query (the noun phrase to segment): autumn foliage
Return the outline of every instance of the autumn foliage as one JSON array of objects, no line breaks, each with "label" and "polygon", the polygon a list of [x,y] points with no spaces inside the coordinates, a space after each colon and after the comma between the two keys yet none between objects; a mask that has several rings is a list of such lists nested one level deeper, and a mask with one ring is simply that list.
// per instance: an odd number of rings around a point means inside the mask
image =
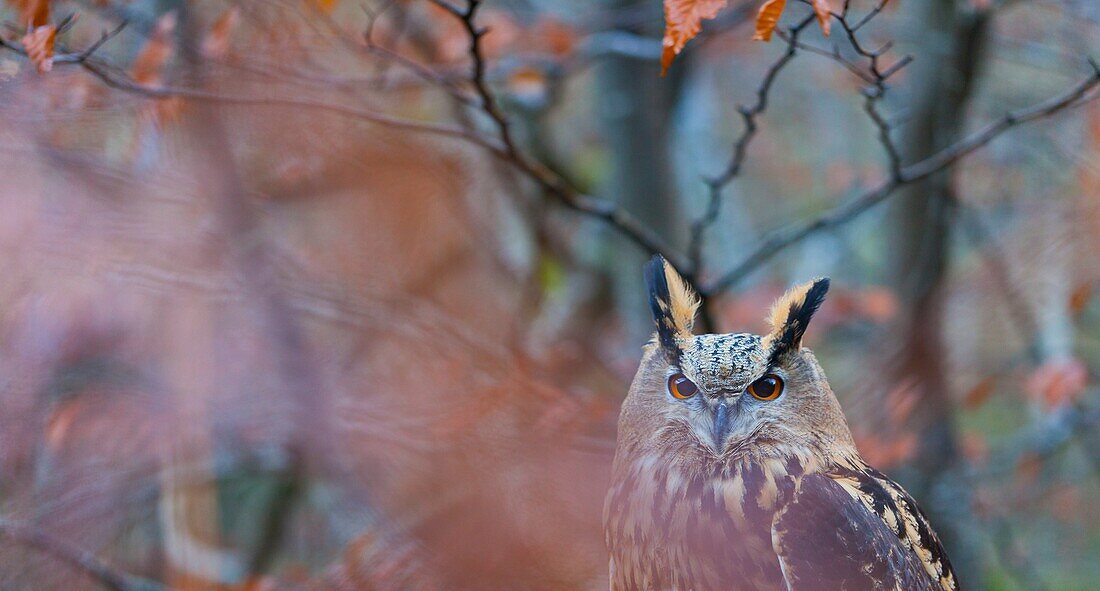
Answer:
[{"label": "autumn foliage", "polygon": [[[713,19],[727,6],[727,0],[664,0],[664,11],[666,24],[661,61],[663,74],[689,41],[700,33],[703,21]],[[786,6],[786,0],[765,0],[758,10],[753,40],[770,41]],[[828,0],[812,0],[812,6],[817,20],[824,35],[828,36],[830,31],[830,8]]]},{"label": "autumn foliage", "polygon": [[[967,574],[1010,588],[1090,589],[1100,545],[1096,471],[1100,358],[1100,168],[1100,79],[1077,51],[1096,36],[1087,3],[956,2],[959,19],[900,18],[883,1],[635,0],[626,4],[444,0],[149,2],[5,0],[0,59],[0,589],[111,589],[112,574],[150,589],[285,591],[606,590],[607,563],[600,523],[619,405],[653,328],[640,268],[654,250],[668,255],[705,297],[699,330],[762,332],[766,308],[791,284],[829,274],[834,286],[806,338],[839,397],[862,455],[917,494],[941,532],[961,523],[980,543]],[[947,84],[929,76],[972,61],[974,79]],[[927,3],[895,2],[911,18]],[[706,47],[674,65],[677,54]]]}]

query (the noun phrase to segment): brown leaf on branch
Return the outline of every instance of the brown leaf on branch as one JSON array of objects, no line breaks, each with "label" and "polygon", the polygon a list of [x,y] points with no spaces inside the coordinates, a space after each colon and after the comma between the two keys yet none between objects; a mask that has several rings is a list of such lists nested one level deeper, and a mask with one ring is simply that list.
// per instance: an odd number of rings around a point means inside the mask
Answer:
[{"label": "brown leaf on branch", "polygon": [[830,33],[830,25],[831,7],[828,0],[812,0],[812,5],[816,18],[823,33],[827,37]]},{"label": "brown leaf on branch", "polygon": [[720,10],[727,5],[727,0],[665,0],[664,5],[666,28],[663,40],[663,49],[661,58],[662,76],[666,73],[675,56],[679,54],[687,43],[701,31],[702,21],[715,18]]},{"label": "brown leaf on branch", "polygon": [[21,40],[27,53],[28,58],[35,66],[39,73],[49,72],[52,68],[54,51],[54,46],[57,30],[54,25],[44,25],[32,29]]},{"label": "brown leaf on branch", "polygon": [[[768,42],[771,38],[785,8],[787,0],[767,0],[758,11],[753,39]],[[811,5],[822,32],[827,37],[830,32],[831,7],[828,0],[811,0]]]},{"label": "brown leaf on branch", "polygon": [[786,4],[786,0],[767,0],[760,8],[758,12],[755,27],[754,40],[769,41],[778,23]]}]

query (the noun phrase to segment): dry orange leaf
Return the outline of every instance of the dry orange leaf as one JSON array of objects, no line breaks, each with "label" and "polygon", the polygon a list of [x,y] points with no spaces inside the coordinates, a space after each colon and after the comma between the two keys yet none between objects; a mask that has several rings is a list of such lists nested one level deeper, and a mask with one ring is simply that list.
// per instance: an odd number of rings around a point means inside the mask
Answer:
[{"label": "dry orange leaf", "polygon": [[[757,17],[753,40],[769,41],[779,21],[786,4],[786,0],[767,0],[760,8]],[[828,36],[830,32],[830,24],[831,8],[828,0],[811,0],[811,4],[818,23],[824,35]]]},{"label": "dry orange leaf", "polygon": [[831,7],[829,4],[828,0],[812,0],[812,6],[819,25],[824,35],[827,36],[830,34],[830,21]]},{"label": "dry orange leaf", "polygon": [[687,43],[701,31],[702,21],[715,18],[720,10],[727,5],[727,0],[665,0],[664,5],[666,28],[663,40],[663,49],[661,58],[662,76],[666,73],[675,56],[679,54]]},{"label": "dry orange leaf", "polygon": [[35,66],[39,73],[49,72],[52,68],[55,41],[57,30],[54,25],[44,25],[32,29],[21,39],[29,59]]},{"label": "dry orange leaf", "polygon": [[769,41],[778,23],[786,4],[786,0],[767,0],[760,8],[758,12],[755,27],[754,40]]}]

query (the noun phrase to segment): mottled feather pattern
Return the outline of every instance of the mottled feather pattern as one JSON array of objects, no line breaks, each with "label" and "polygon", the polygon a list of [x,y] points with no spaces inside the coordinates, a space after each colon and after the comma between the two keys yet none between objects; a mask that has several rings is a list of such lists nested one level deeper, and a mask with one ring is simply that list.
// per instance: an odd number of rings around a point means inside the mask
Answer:
[{"label": "mottled feather pattern", "polygon": [[706,390],[714,390],[730,384],[746,385],[757,377],[765,359],[761,344],[761,338],[756,335],[742,334],[710,334],[697,337],[681,344],[682,353],[679,368],[692,377],[698,385]]},{"label": "mottled feather pattern", "polygon": [[808,474],[802,462],[813,460],[792,456],[710,464],[700,470],[671,468],[656,457],[647,457],[632,465],[628,476],[615,484],[605,507],[607,542],[612,551],[613,590],[684,589],[703,591],[730,589],[765,590],[815,590],[820,589],[934,591],[957,591],[954,573],[935,534],[903,488],[866,465],[833,466],[823,473],[812,465]]},{"label": "mottled feather pattern", "polygon": [[871,508],[918,557],[927,574],[946,591],[954,591],[957,587],[953,569],[939,540],[927,518],[913,499],[902,487],[874,468],[865,466],[853,474],[844,472],[844,477],[853,478],[857,482],[859,494],[853,496]]},{"label": "mottled feather pattern", "polygon": [[782,589],[782,574],[771,546],[771,521],[780,501],[794,487],[794,480],[787,470],[796,464],[783,461],[734,463],[713,462],[708,465],[679,468],[665,465],[656,457],[646,457],[631,465],[627,476],[617,483],[608,497],[605,513],[607,539],[616,573],[611,588],[618,590],[667,589],[721,590],[728,589]]},{"label": "mottled feather pattern", "polygon": [[938,591],[956,591],[957,585],[952,568],[937,538],[923,515],[903,489],[878,471],[864,465],[855,468],[837,467],[824,474],[810,475],[800,480],[793,498],[777,514],[773,531],[773,543],[791,589],[844,589]]}]

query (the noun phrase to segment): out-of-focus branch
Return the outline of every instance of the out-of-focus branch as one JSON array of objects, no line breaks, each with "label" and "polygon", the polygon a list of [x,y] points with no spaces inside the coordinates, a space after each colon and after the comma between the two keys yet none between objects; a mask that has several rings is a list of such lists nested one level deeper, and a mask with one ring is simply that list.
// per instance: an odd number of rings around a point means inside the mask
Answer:
[{"label": "out-of-focus branch", "polygon": [[[671,248],[662,237],[635,217],[612,202],[582,193],[546,166],[527,157],[515,144],[508,120],[499,107],[490,89],[486,77],[487,64],[480,41],[487,31],[477,25],[476,18],[481,1],[472,0],[461,8],[442,0],[430,0],[435,4],[460,21],[468,36],[472,71],[468,80],[479,100],[475,106],[492,120],[497,137],[490,139],[462,127],[397,118],[374,111],[327,103],[297,99],[234,96],[193,89],[142,85],[121,72],[94,58],[95,52],[118,31],[106,35],[85,51],[58,54],[54,58],[54,64],[76,64],[111,88],[154,99],[177,97],[220,104],[300,107],[321,110],[394,129],[431,134],[462,140],[477,146],[509,164],[556,202],[574,211],[600,220],[642,249],[652,253],[662,253],[669,262],[689,283],[698,288],[697,271],[686,258]],[[0,39],[0,47],[27,57],[27,51],[21,44]],[[404,63],[424,76],[435,79],[416,63]]]},{"label": "out-of-focus branch", "polygon": [[13,522],[0,518],[0,535],[20,544],[33,548],[62,562],[113,591],[164,591],[165,587],[159,583],[145,579],[117,570],[101,560],[89,551],[75,546],[52,536],[32,526]]},{"label": "out-of-focus branch", "polygon": [[[461,89],[453,78],[443,75],[411,58],[382,46],[377,43],[374,38],[374,30],[378,19],[394,3],[390,2],[376,11],[368,11],[368,22],[363,34],[363,39],[366,51],[374,54],[405,68],[424,81],[432,85],[443,89],[455,100],[459,103],[468,106],[476,106],[475,101],[465,92]],[[335,34],[339,34],[339,26],[332,21],[331,27]],[[331,21],[329,16],[325,15],[326,21]]]},{"label": "out-of-focus branch", "polygon": [[892,178],[901,178],[902,160],[899,149],[894,143],[891,135],[893,128],[879,112],[878,104],[885,96],[887,89],[886,83],[889,77],[898,72],[912,61],[912,56],[905,56],[884,71],[881,67],[880,60],[893,44],[889,42],[876,50],[867,49],[857,36],[857,31],[882,11],[889,0],[880,0],[871,11],[855,24],[850,24],[848,16],[850,3],[846,2],[841,14],[836,17],[847,37],[852,48],[862,57],[868,60],[867,72],[872,79],[872,85],[864,90],[865,102],[865,109],[878,131],[879,139],[887,156]]},{"label": "out-of-focus branch", "polygon": [[739,263],[711,284],[704,287],[705,294],[712,296],[730,288],[759,266],[785,249],[820,231],[844,224],[891,196],[900,187],[920,181],[951,166],[969,154],[984,146],[1010,129],[1024,123],[1047,117],[1095,98],[1094,90],[1100,87],[1100,65],[1089,58],[1090,74],[1067,92],[1031,107],[1011,112],[967,137],[923,160],[903,167],[884,181],[847,202],[810,221],[778,230],[763,240],[759,246]]},{"label": "out-of-focus branch", "polygon": [[869,49],[859,39],[857,32],[872,19],[880,13],[889,0],[880,0],[871,11],[854,24],[850,21],[849,14],[850,3],[846,2],[841,12],[833,15],[842,28],[851,47],[859,56],[867,60],[866,68],[844,57],[838,45],[834,45],[831,51],[807,44],[799,42],[795,36],[780,32],[780,37],[787,41],[789,45],[796,46],[809,52],[824,56],[840,64],[868,85],[862,92],[865,99],[864,108],[878,132],[879,139],[887,156],[891,176],[897,178],[901,174],[902,160],[899,149],[892,139],[893,126],[879,111],[878,106],[885,97],[888,88],[887,83],[888,79],[912,62],[912,55],[905,55],[886,68],[882,67],[881,60],[892,47],[892,43],[887,43],[878,49]]},{"label": "out-of-focus branch", "polygon": [[758,131],[757,118],[766,111],[770,92],[780,72],[793,60],[797,51],[798,36],[814,19],[812,13],[788,29],[785,35],[789,40],[787,49],[767,70],[755,93],[756,101],[752,106],[737,106],[743,122],[742,134],[735,141],[731,158],[724,170],[718,175],[706,180],[708,191],[708,202],[704,213],[692,223],[688,251],[689,262],[696,268],[702,268],[702,249],[707,231],[717,220],[720,209],[722,191],[741,171],[749,145]]},{"label": "out-of-focus branch", "polygon": [[[582,193],[560,175],[517,148],[509,121],[497,102],[487,80],[487,63],[481,41],[487,31],[476,24],[481,0],[469,0],[461,7],[446,0],[429,0],[461,23],[467,35],[471,72],[465,82],[473,89],[473,96],[462,91],[457,80],[439,77],[430,67],[406,59],[367,40],[368,49],[400,64],[428,83],[440,85],[466,105],[482,113],[491,121],[495,138],[464,127],[405,119],[366,109],[296,98],[233,96],[196,89],[144,85],[94,57],[96,52],[126,25],[114,29],[83,51],[56,54],[53,63],[77,65],[109,87],[152,99],[181,98],[232,105],[297,107],[316,109],[394,129],[438,135],[471,143],[505,162],[538,187],[550,200],[578,213],[599,220],[637,246],[649,252],[660,252],[705,299],[727,290],[778,253],[820,231],[846,223],[892,195],[898,188],[918,181],[947,168],[1016,125],[1053,114],[1086,100],[1100,82],[1100,69],[1092,61],[1093,74],[1069,92],[1031,108],[1012,113],[926,159],[904,167],[891,135],[892,125],[877,108],[887,89],[885,81],[911,61],[907,56],[885,67],[880,63],[890,44],[875,50],[866,48],[856,34],[882,10],[888,0],[881,0],[859,20],[850,19],[847,1],[841,12],[833,14],[854,51],[868,62],[864,67],[843,57],[839,49],[826,50],[803,43],[798,34],[813,21],[809,15],[778,35],[788,43],[785,53],[768,69],[757,91],[754,105],[739,108],[745,127],[734,144],[730,161],[720,174],[708,180],[709,198],[705,212],[691,224],[691,240],[686,255],[673,250],[659,234],[613,202]],[[779,230],[764,238],[761,244],[738,264],[709,284],[702,284],[702,249],[707,231],[718,219],[722,190],[740,174],[752,139],[758,131],[757,118],[767,110],[769,93],[778,75],[800,49],[832,58],[869,85],[865,92],[865,109],[874,124],[891,168],[887,179],[853,199],[808,222]],[[26,49],[18,43],[0,38],[0,47],[27,56]]]},{"label": "out-of-focus branch", "polygon": [[[885,97],[888,79],[911,61],[911,56],[904,57],[885,69],[881,65],[881,59],[891,47],[889,43],[876,50],[867,49],[856,35],[857,31],[880,13],[888,0],[880,0],[871,11],[854,24],[850,20],[849,3],[845,2],[842,12],[831,14],[844,30],[848,42],[856,53],[868,61],[865,67],[845,58],[836,44],[831,51],[804,43],[799,38],[800,34],[814,19],[813,12],[786,30],[777,31],[778,36],[787,43],[786,51],[768,69],[756,92],[756,103],[750,107],[738,107],[744,124],[742,133],[734,143],[731,160],[722,173],[707,180],[709,199],[705,211],[692,225],[691,240],[688,250],[689,261],[696,268],[702,268],[702,249],[708,228],[716,222],[720,211],[722,190],[740,174],[746,157],[748,147],[757,131],[757,118],[767,109],[769,93],[779,73],[795,56],[799,49],[826,56],[838,62],[868,85],[864,91],[865,109],[879,131],[879,136],[889,159],[891,178],[899,180],[901,172],[901,156],[891,137],[891,126],[878,110],[878,103]],[[753,267],[746,267],[746,273],[766,259],[753,259]],[[721,286],[714,291],[720,291],[729,286]]]},{"label": "out-of-focus branch", "polygon": [[[85,50],[54,55],[53,64],[69,64],[81,67],[108,87],[151,99],[184,98],[191,100],[231,105],[300,107],[325,111],[394,129],[439,135],[467,141],[499,155],[502,147],[460,127],[404,119],[390,116],[374,111],[329,103],[297,99],[270,97],[263,98],[227,95],[194,89],[163,86],[150,86],[136,82],[126,74],[96,59],[94,53],[123,28],[124,24],[114,30],[103,34],[95,43]],[[0,47],[26,57],[28,51],[20,44],[5,40],[0,36]]]},{"label": "out-of-focus branch", "polygon": [[697,281],[697,269],[690,261],[671,248],[662,237],[635,217],[612,202],[581,193],[560,176],[544,165],[529,158],[516,147],[508,119],[500,109],[486,81],[486,62],[481,42],[486,30],[478,27],[476,23],[477,12],[481,4],[481,0],[469,0],[462,9],[444,0],[430,0],[461,22],[469,39],[468,52],[472,65],[470,82],[480,100],[480,110],[492,121],[504,150],[499,156],[532,181],[547,195],[563,206],[578,212],[601,220],[637,245],[652,253],[663,253],[666,259],[704,297]]}]

